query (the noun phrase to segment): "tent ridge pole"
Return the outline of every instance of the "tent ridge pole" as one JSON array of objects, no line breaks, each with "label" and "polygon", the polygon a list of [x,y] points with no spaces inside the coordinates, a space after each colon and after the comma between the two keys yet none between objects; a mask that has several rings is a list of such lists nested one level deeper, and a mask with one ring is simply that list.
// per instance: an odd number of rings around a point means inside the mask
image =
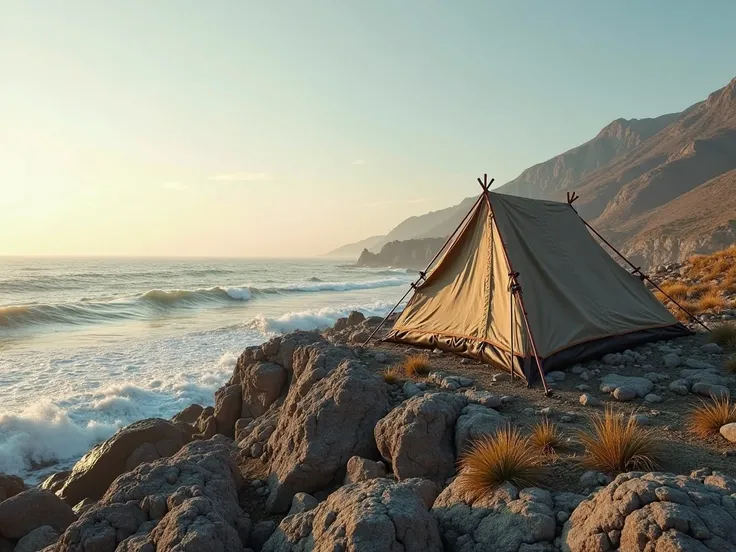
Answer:
[{"label": "tent ridge pole", "polygon": [[[640,278],[647,281],[666,297],[695,322],[699,324],[709,332],[712,333],[710,328],[668,294],[646,274],[641,271],[641,267],[637,267],[625,256],[619,251],[599,233],[573,208],[575,212],[587,228],[591,231],[622,259],[633,269],[632,275],[639,275]],[[579,199],[573,194],[573,198],[568,197],[568,203],[572,208],[572,201]]]},{"label": "tent ridge pole", "polygon": [[383,319],[362,345],[364,348],[384,325],[388,319],[395,311],[411,291],[416,289],[420,281],[426,279],[427,272],[440,255],[445,249],[452,239],[462,227],[474,211],[475,211],[483,196],[481,194],[468,212],[435,255],[429,262],[424,271],[420,271],[419,277],[415,282],[411,283],[410,287],[402,297]]}]

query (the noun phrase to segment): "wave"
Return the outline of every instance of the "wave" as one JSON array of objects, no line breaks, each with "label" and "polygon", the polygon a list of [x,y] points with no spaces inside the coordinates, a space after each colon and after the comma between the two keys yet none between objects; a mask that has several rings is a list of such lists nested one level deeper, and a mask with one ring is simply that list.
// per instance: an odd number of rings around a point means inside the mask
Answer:
[{"label": "wave", "polygon": [[214,288],[195,290],[174,290],[168,291],[155,289],[145,292],[138,299],[148,302],[165,306],[179,304],[192,304],[205,302],[229,300],[242,301],[250,300],[252,296],[250,288],[232,288],[212,287]]},{"label": "wave", "polygon": [[254,294],[263,293],[313,292],[332,291],[348,291],[407,285],[408,280],[394,277],[392,278],[360,281],[330,282],[318,282],[285,284],[264,288],[249,288]]}]

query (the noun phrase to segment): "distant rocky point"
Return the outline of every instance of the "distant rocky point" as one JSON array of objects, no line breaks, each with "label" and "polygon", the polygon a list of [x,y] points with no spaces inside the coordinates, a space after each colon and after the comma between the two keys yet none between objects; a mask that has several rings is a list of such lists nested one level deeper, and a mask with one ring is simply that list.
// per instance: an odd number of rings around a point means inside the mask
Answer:
[{"label": "distant rocky point", "polygon": [[401,241],[393,241],[384,245],[377,255],[365,248],[358,259],[357,266],[372,267],[387,267],[417,269],[424,269],[444,244],[446,238],[435,238],[413,239]]}]

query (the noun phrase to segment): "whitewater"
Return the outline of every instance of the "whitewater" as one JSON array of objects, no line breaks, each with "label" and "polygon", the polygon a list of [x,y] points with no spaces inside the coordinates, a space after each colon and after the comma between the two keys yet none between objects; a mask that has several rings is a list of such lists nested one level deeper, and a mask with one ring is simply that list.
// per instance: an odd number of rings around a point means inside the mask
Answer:
[{"label": "whitewater", "polygon": [[214,391],[228,379],[238,356],[245,347],[263,342],[275,335],[299,329],[324,329],[354,309],[368,315],[385,315],[416,275],[401,269],[373,269],[353,267],[342,261],[315,260],[107,259],[0,258],[0,472],[19,475],[29,482],[37,482],[47,475],[69,467],[91,447],[131,422],[148,417],[168,418],[190,404],[212,405]]}]

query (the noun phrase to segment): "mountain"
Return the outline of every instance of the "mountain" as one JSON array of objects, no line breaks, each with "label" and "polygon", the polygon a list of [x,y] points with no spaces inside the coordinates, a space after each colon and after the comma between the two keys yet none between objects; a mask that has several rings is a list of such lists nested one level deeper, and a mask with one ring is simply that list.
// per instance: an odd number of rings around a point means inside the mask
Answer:
[{"label": "mountain", "polygon": [[[618,119],[610,123],[588,142],[525,170],[517,178],[494,190],[502,193],[564,202],[566,192],[575,190],[581,198],[574,204],[579,213],[625,253],[644,265],[682,260],[693,253],[714,251],[734,241],[736,213],[736,178],[733,172],[736,168],[736,79],[682,112],[647,119]],[[386,240],[447,236],[456,226],[474,200],[470,198],[453,207],[407,219],[387,234]]]},{"label": "mountain", "polygon": [[362,252],[356,266],[379,267],[408,268],[421,270],[425,268],[445,242],[445,238],[427,238],[423,239],[413,239],[389,242],[383,246],[378,254],[373,253],[366,249]]},{"label": "mountain", "polygon": [[353,243],[344,245],[325,254],[322,256],[334,258],[345,258],[354,259],[358,257],[364,249],[372,250],[377,247],[380,248],[385,242],[386,236],[382,235],[372,236],[363,240]]}]

